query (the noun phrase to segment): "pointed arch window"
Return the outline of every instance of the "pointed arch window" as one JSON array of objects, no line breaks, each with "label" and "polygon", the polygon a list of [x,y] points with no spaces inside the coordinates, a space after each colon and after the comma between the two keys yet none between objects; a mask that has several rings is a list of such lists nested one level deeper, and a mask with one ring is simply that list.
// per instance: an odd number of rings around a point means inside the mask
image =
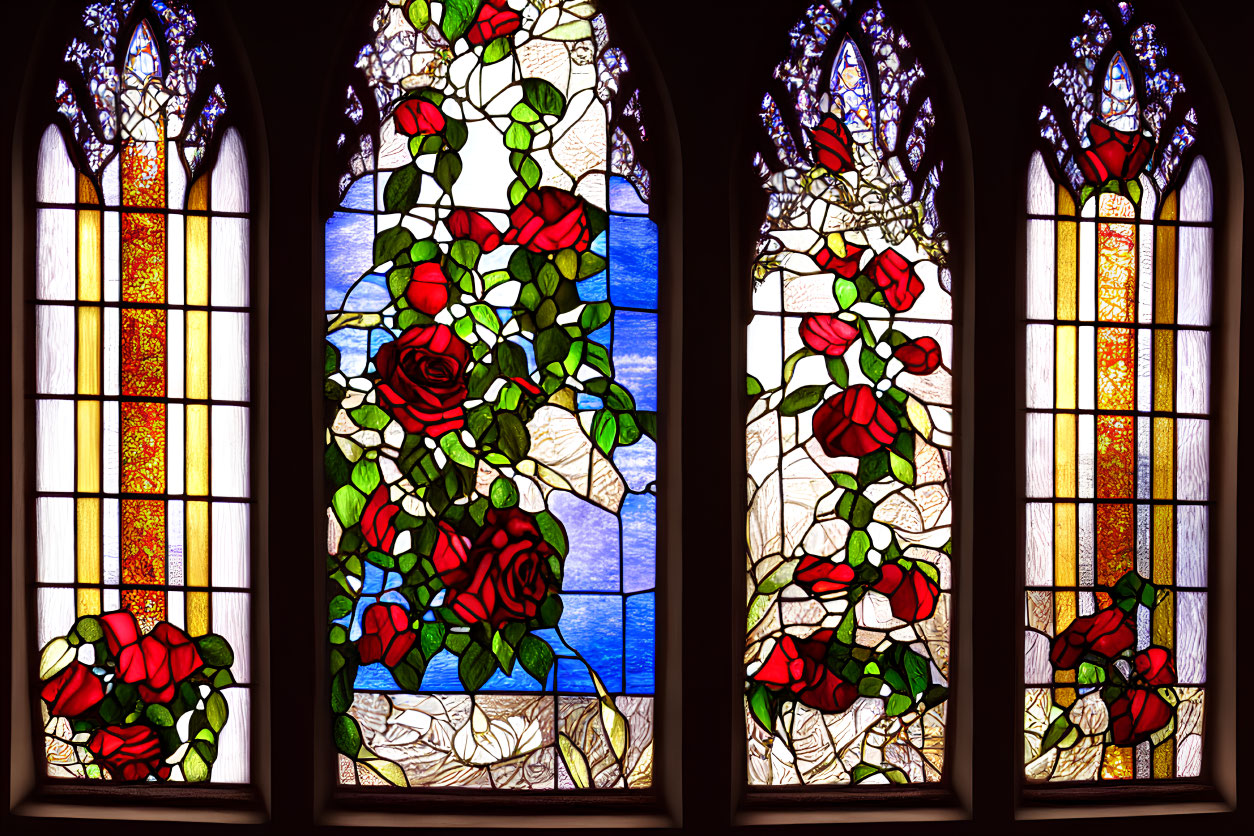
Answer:
[{"label": "pointed arch window", "polygon": [[49,778],[132,782],[177,781],[240,784],[249,782],[250,517],[250,360],[249,181],[243,141],[227,121],[225,91],[215,83],[213,51],[197,37],[197,21],[183,0],[118,0],[87,5],[55,89],[56,116],[40,142],[36,191],[37,261],[29,298],[35,348],[30,396],[37,441],[34,456],[35,586],[39,678],[36,711],[43,730],[42,755]]},{"label": "pointed arch window", "polygon": [[752,317],[748,329],[746,685],[745,692],[749,784],[760,786],[939,782],[944,775],[950,651],[954,328],[949,240],[937,203],[945,163],[937,152],[931,85],[908,36],[877,2],[837,2],[815,3],[791,31],[791,53],[778,67],[760,108],[765,140],[754,160],[768,199],[753,265]]},{"label": "pointed arch window", "polygon": [[1040,116],[1041,146],[1030,163],[1027,233],[1025,770],[1031,781],[1103,781],[1200,776],[1207,687],[1208,530],[1211,513],[1210,473],[1213,208],[1209,168],[1195,146],[1201,129],[1189,88],[1170,66],[1162,33],[1125,2],[1088,12],[1065,60],[1055,69]]},{"label": "pointed arch window", "polygon": [[533,790],[646,789],[653,785],[658,436],[658,234],[648,162],[650,144],[628,58],[596,4],[567,0],[538,4],[507,0],[429,3],[388,1],[374,16],[374,40],[360,50],[336,145],[344,167],[325,229],[328,581],[332,713],[340,784]]}]

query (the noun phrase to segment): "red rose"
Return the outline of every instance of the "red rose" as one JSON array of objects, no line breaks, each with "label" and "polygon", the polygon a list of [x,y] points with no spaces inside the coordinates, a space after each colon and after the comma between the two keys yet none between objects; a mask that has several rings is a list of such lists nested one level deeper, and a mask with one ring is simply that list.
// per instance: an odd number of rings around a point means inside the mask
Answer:
[{"label": "red rose", "polygon": [[816,352],[832,357],[842,356],[851,344],[859,338],[860,333],[857,327],[834,316],[825,314],[806,316],[800,328],[800,335],[805,345]]},{"label": "red rose", "polygon": [[193,642],[182,630],[166,622],[160,622],[145,636],[135,643],[123,648],[118,656],[117,673],[123,682],[138,683],[139,696],[145,703],[166,703],[173,699],[176,685],[200,668],[203,663]]},{"label": "red rose", "polygon": [[846,456],[861,457],[892,443],[898,431],[897,423],[879,404],[871,387],[865,384],[857,384],[827,401],[816,410],[812,421],[814,432],[825,454],[832,457]]},{"label": "red rose", "polygon": [[534,252],[553,252],[567,248],[582,252],[590,248],[591,236],[584,200],[575,195],[554,187],[542,187],[528,193],[510,215],[510,227],[503,238],[506,243],[521,245]]},{"label": "red rose", "polygon": [[163,763],[159,740],[153,730],[146,726],[137,725],[128,727],[111,726],[95,731],[87,745],[96,760],[104,765],[115,779],[130,781],[141,781],[153,775],[164,781],[172,769]]},{"label": "red rose", "polygon": [[448,522],[440,521],[437,530],[437,536],[432,556],[437,575],[442,577],[463,568],[469,560],[469,554],[468,550],[469,542],[467,538],[458,534]]},{"label": "red rose", "polygon": [[1164,686],[1174,684],[1177,680],[1171,652],[1165,648],[1157,647],[1151,647],[1138,653],[1133,660],[1134,666],[1141,678],[1148,684],[1154,686]]},{"label": "red rose", "polygon": [[917,339],[908,341],[898,346],[894,351],[894,356],[901,361],[906,371],[916,375],[926,375],[931,373],[939,367],[941,360],[940,346],[934,338],[925,336]]},{"label": "red rose", "polygon": [[929,618],[935,610],[940,591],[935,581],[916,566],[906,570],[895,564],[887,564],[882,567],[880,580],[873,585],[873,589],[888,597],[893,615],[900,620],[910,623],[919,621]]},{"label": "red rose", "polygon": [[835,175],[853,169],[852,140],[848,130],[842,119],[834,114],[829,113],[811,133],[813,151],[817,162]]},{"label": "red rose", "polygon": [[833,630],[820,630],[808,638],[799,640],[787,635],[779,639],[764,663],[752,676],[752,680],[762,684],[774,691],[787,690],[805,705],[827,712],[844,711],[858,699],[857,686],[841,679],[826,665],[825,659],[833,634]]},{"label": "red rose", "polygon": [[398,534],[391,523],[400,510],[399,506],[390,503],[388,486],[380,484],[372,495],[363,511],[360,522],[363,535],[368,544],[372,547],[389,553]]},{"label": "red rose", "polygon": [[100,619],[110,654],[116,656],[123,647],[135,643],[139,638],[139,631],[137,623],[132,614],[124,609],[104,614]]},{"label": "red rose", "polygon": [[41,692],[41,698],[49,704],[49,713],[58,716],[73,717],[83,714],[97,705],[104,697],[104,690],[100,678],[87,666],[76,660],[54,677],[46,682]]},{"label": "red rose", "polygon": [[1131,647],[1135,640],[1135,633],[1130,615],[1114,606],[1094,614],[1075,618],[1068,627],[1055,637],[1050,654],[1051,662],[1057,668],[1066,669],[1075,668],[1083,656],[1090,652],[1109,657],[1113,657]]},{"label": "red rose", "polygon": [[847,590],[853,584],[855,577],[854,569],[846,563],[834,563],[809,555],[804,555],[794,572],[793,581],[813,594],[819,595]]},{"label": "red rose", "polygon": [[498,627],[507,622],[527,621],[536,617],[550,590],[558,588],[548,561],[558,554],[544,539],[533,516],[517,508],[487,510],[483,529],[475,540],[466,563],[444,576],[450,594],[445,603],[466,622],[486,621]]},{"label": "red rose", "polygon": [[852,279],[858,272],[861,253],[867,248],[850,243],[846,243],[846,255],[842,257],[838,255],[825,244],[814,259],[821,269],[829,270],[846,279]]},{"label": "red rose", "polygon": [[445,117],[437,105],[425,99],[411,98],[401,103],[397,108],[394,116],[397,129],[408,136],[437,134],[445,128],[446,122]]},{"label": "red rose", "polygon": [[925,287],[910,263],[893,248],[875,256],[868,266],[868,274],[882,291],[888,307],[897,312],[902,312],[911,308]]},{"label": "red rose", "polygon": [[1137,688],[1119,695],[1109,706],[1111,739],[1114,745],[1131,747],[1150,739],[1154,733],[1165,727],[1171,721],[1172,711],[1171,705],[1154,691]]},{"label": "red rose", "polygon": [[367,664],[383,661],[389,668],[399,663],[411,649],[417,639],[417,634],[411,630],[407,612],[400,605],[375,603],[369,606],[362,616],[362,635],[357,645],[361,662]]},{"label": "red rose", "polygon": [[473,45],[480,45],[496,38],[514,33],[521,27],[521,16],[507,6],[507,0],[485,0],[475,20],[466,34],[467,40]]},{"label": "red rose", "polygon": [[454,239],[468,239],[473,241],[479,246],[481,253],[490,253],[502,244],[502,236],[493,223],[480,213],[464,209],[455,209],[448,217],[446,222],[449,230]]},{"label": "red rose", "polygon": [[1154,148],[1154,142],[1138,132],[1126,132],[1113,129],[1096,120],[1091,120],[1088,126],[1090,146],[1077,156],[1077,162],[1086,181],[1093,185],[1101,185],[1110,179],[1129,180],[1138,176],[1152,155]]},{"label": "red rose", "polygon": [[438,263],[428,262],[414,267],[410,281],[405,290],[405,298],[413,308],[426,314],[433,315],[444,309],[448,302],[449,292],[446,276]]},{"label": "red rose", "polygon": [[380,347],[373,358],[380,377],[378,389],[381,401],[408,432],[422,432],[434,438],[465,425],[462,404],[468,396],[466,371],[470,356],[469,349],[448,326],[441,324],[410,327],[396,340]]}]

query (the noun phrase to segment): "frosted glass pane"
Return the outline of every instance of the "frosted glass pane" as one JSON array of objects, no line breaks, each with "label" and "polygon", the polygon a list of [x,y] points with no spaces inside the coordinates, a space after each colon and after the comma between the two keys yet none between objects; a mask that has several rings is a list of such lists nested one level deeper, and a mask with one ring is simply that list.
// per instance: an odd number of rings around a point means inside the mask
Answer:
[{"label": "frosted glass pane", "polygon": [[115,401],[107,401],[103,403],[102,416],[103,471],[104,475],[103,491],[110,493],[117,493],[119,484],[119,465],[120,461],[119,450],[120,436],[119,403]]},{"label": "frosted glass pane", "polygon": [[1077,489],[1079,498],[1093,498],[1095,477],[1095,420],[1093,415],[1079,415],[1077,422]]},{"label": "frosted glass pane", "polygon": [[167,315],[167,337],[166,360],[167,364],[166,383],[168,396],[172,398],[183,398],[185,390],[185,349],[186,333],[185,312],[181,310],[168,310]]},{"label": "frosted glass pane", "polygon": [[1181,221],[1211,221],[1213,212],[1212,185],[1208,166],[1204,158],[1198,156],[1193,162],[1188,176],[1180,190],[1179,216]]},{"label": "frosted glass pane", "polygon": [[167,484],[170,494],[178,495],[184,493],[185,455],[185,407],[181,404],[169,404],[167,408]]},{"label": "frosted glass pane", "polygon": [[102,172],[102,181],[104,204],[108,206],[118,206],[121,202],[120,194],[119,163],[119,155],[115,155]]},{"label": "frosted glass pane", "polygon": [[249,585],[249,522],[248,505],[243,503],[214,502],[212,507],[212,576],[214,585],[221,587],[245,587]]},{"label": "frosted glass pane", "polygon": [[759,315],[754,317],[748,328],[747,341],[747,372],[759,380],[765,390],[779,386],[782,382],[782,322],[780,317],[769,315]]},{"label": "frosted glass pane", "polygon": [[1177,355],[1176,359],[1177,379],[1177,407],[1178,412],[1204,414],[1209,411],[1210,336],[1207,331],[1177,331]]},{"label": "frosted glass pane", "polygon": [[1178,561],[1176,582],[1181,586],[1201,587],[1206,585],[1208,574],[1207,564],[1208,544],[1208,510],[1206,506],[1188,506],[1178,506],[1176,514]]},{"label": "frosted glass pane", "polygon": [[[1089,587],[1094,583],[1095,509],[1091,503],[1083,503],[1078,506],[1078,578],[1080,587]],[[1085,602],[1091,599],[1091,595],[1082,591],[1079,597],[1081,614],[1089,614],[1094,611],[1090,608],[1086,609]]]},{"label": "frosted glass pane", "polygon": [[211,188],[211,207],[213,211],[232,212],[245,212],[249,209],[246,159],[242,140],[237,130],[232,128],[224,132],[220,145],[218,159],[213,169]]},{"label": "frosted glass pane", "polygon": [[118,212],[105,212],[103,218],[104,249],[103,253],[104,301],[118,301],[120,297],[120,218]]},{"label": "frosted glass pane", "polygon": [[37,591],[38,608],[37,621],[38,644],[40,648],[44,647],[50,639],[65,635],[68,625],[72,625],[76,618],[74,591],[68,588],[44,588]]},{"label": "frosted glass pane", "polygon": [[1026,518],[1026,583],[1030,586],[1050,586],[1053,581],[1053,570],[1054,530],[1053,507],[1052,503],[1028,503]]},{"label": "frosted glass pane", "polygon": [[167,225],[167,299],[170,304],[183,304],[185,299],[185,273],[186,263],[185,242],[186,228],[184,223],[178,222],[172,222]]},{"label": "frosted glass pane", "polygon": [[[1081,321],[1094,321],[1096,317],[1096,242],[1096,224],[1091,221],[1079,223],[1078,246],[1078,316]],[[1092,218],[1096,201],[1090,199],[1083,214]]]},{"label": "frosted glass pane", "polygon": [[36,311],[36,391],[41,394],[70,394],[74,392],[75,382],[75,310],[68,306],[37,306]]},{"label": "frosted glass pane", "polygon": [[39,498],[36,503],[36,510],[38,581],[46,583],[71,583],[74,579],[75,556],[74,533],[74,498]]},{"label": "frosted glass pane", "polygon": [[1053,463],[1053,416],[1049,414],[1029,413],[1026,417],[1026,457],[1027,463],[1026,496],[1033,498],[1052,497],[1054,476]]},{"label": "frosted glass pane", "polygon": [[1152,407],[1152,375],[1153,371],[1152,352],[1153,332],[1147,329],[1137,331],[1137,372],[1136,389],[1137,411],[1150,411]]},{"label": "frosted glass pane", "polygon": [[245,401],[249,396],[248,337],[249,337],[248,314],[215,311],[211,315],[211,365],[210,369],[211,397],[216,400]]},{"label": "frosted glass pane", "polygon": [[1030,161],[1028,176],[1028,210],[1029,214],[1053,215],[1055,211],[1055,202],[1056,186],[1048,171],[1042,154],[1038,151],[1033,153]]},{"label": "frosted glass pane", "polygon": [[228,719],[220,738],[221,742],[218,749],[218,757],[214,765],[213,778],[215,782],[228,783],[248,783],[250,779],[249,751],[251,730],[250,702],[251,688],[231,688],[223,692],[228,704]]},{"label": "frosted glass pane", "polygon": [[[167,205],[169,209],[180,211],[185,209],[186,176],[176,142],[168,142],[167,147],[167,158],[166,169],[168,177],[167,188]],[[171,227],[182,224],[170,224]]]},{"label": "frosted glass pane", "polygon": [[1030,631],[1025,634],[1025,684],[1049,684],[1052,680],[1052,668],[1049,662],[1050,643],[1048,637],[1040,633]]},{"label": "frosted glass pane", "polygon": [[243,407],[223,406],[213,406],[211,419],[212,433],[211,449],[212,453],[212,494],[223,497],[248,497],[249,452],[248,447],[248,409]]},{"label": "frosted glass pane", "polygon": [[1082,409],[1094,409],[1096,361],[1095,357],[1096,345],[1096,329],[1091,326],[1080,326],[1078,330],[1077,394],[1078,406]]},{"label": "frosted glass pane", "polygon": [[1177,479],[1177,498],[1184,500],[1203,500],[1208,498],[1209,446],[1209,421],[1204,419],[1177,419],[1177,453],[1176,457]]},{"label": "frosted glass pane", "polygon": [[1209,325],[1211,320],[1212,274],[1212,246],[1213,232],[1210,228],[1194,227],[1180,227],[1179,232],[1179,252],[1178,323],[1185,325]]},{"label": "frosted glass pane", "polygon": [[36,451],[37,471],[36,488],[40,491],[72,491],[74,487],[74,404],[70,401],[38,401],[36,408]]},{"label": "frosted glass pane", "polygon": [[[185,582],[185,503],[179,499],[167,502],[167,574],[169,583],[174,586],[182,586]],[[173,603],[169,609],[174,610]]]},{"label": "frosted glass pane", "polygon": [[212,222],[211,239],[211,289],[211,305],[218,306],[243,307],[249,305],[249,246],[248,223],[247,219],[229,218],[214,218]]},{"label": "frosted glass pane", "polygon": [[1177,672],[1181,683],[1198,684],[1206,682],[1206,641],[1207,629],[1206,608],[1207,594],[1199,592],[1179,592],[1177,596],[1178,606],[1178,615],[1176,624],[1177,636]]},{"label": "frosted glass pane", "polygon": [[119,321],[120,313],[118,308],[103,308],[104,325],[103,342],[103,358],[104,394],[109,395],[117,395],[119,391],[119,380],[120,366],[119,362],[120,330]]},{"label": "frosted glass pane", "polygon": [[234,651],[235,660],[231,670],[237,681],[241,683],[250,683],[249,605],[249,595],[245,593],[215,592],[212,595],[212,631],[226,638]]},{"label": "frosted glass pane", "polygon": [[1026,403],[1029,408],[1052,408],[1054,401],[1054,328],[1049,325],[1031,325],[1027,327],[1026,363],[1027,367],[1026,384]]},{"label": "frosted glass pane", "polygon": [[37,214],[37,248],[36,295],[37,299],[74,300],[76,295],[76,254],[75,211],[67,209],[40,209]]},{"label": "frosted glass pane", "polygon": [[1044,220],[1028,220],[1027,284],[1026,311],[1028,319],[1053,319],[1055,309],[1055,222]]},{"label": "frosted glass pane", "polygon": [[40,145],[36,197],[38,201],[52,203],[74,203],[76,195],[75,183],[76,173],[67,151],[59,129],[55,126],[50,126],[44,131]]},{"label": "frosted glass pane", "polygon": [[120,556],[120,516],[119,499],[103,499],[102,507],[102,577],[105,584],[120,584],[121,573]]}]

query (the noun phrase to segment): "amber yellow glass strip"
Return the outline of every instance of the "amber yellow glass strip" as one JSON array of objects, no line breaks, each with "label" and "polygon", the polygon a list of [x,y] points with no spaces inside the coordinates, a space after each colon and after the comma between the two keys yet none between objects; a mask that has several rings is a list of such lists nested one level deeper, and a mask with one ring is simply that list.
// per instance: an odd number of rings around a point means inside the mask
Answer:
[{"label": "amber yellow glass strip", "polygon": [[[77,245],[78,249],[78,300],[90,302],[101,300],[101,211],[81,209],[78,213]],[[80,203],[95,204],[99,203],[94,186],[86,176],[79,175],[78,199]]]},{"label": "amber yellow glass strip", "polygon": [[[1056,225],[1057,247],[1057,318],[1061,320],[1076,320],[1078,291],[1077,276],[1077,242],[1078,230],[1076,222],[1060,221]],[[1060,186],[1058,193],[1058,211],[1060,215],[1075,216],[1074,202],[1069,192]]]},{"label": "amber yellow glass strip", "polygon": [[[1054,581],[1057,586],[1067,587],[1076,586],[1076,527],[1077,509],[1074,503],[1060,503],[1055,505],[1055,562]],[[1060,619],[1055,629],[1061,630],[1065,626]]]},{"label": "amber yellow glass strip", "polygon": [[1174,584],[1174,507],[1169,505],[1153,507],[1152,583],[1163,585]]},{"label": "amber yellow glass strip", "polygon": [[[1174,324],[1176,311],[1177,230],[1170,226],[1159,226],[1156,232],[1157,237],[1155,260],[1155,322],[1161,324]],[[1173,191],[1164,201],[1160,216],[1164,220],[1176,220],[1177,194]]]},{"label": "amber yellow glass strip", "polygon": [[1106,746],[1101,778],[1105,780],[1112,779],[1130,779],[1134,777],[1133,768],[1134,759],[1133,754],[1134,750],[1130,747]]},{"label": "amber yellow glass strip", "polygon": [[1161,599],[1153,611],[1152,624],[1152,639],[1154,644],[1169,648],[1174,648],[1174,592],[1164,591],[1160,593]]},{"label": "amber yellow glass strip", "polygon": [[1175,368],[1174,364],[1175,332],[1166,330],[1156,330],[1154,334],[1153,409],[1157,411],[1174,411]]},{"label": "amber yellow glass strip", "polygon": [[187,399],[208,399],[209,320],[207,311],[188,311],[186,315],[186,374],[185,389]]},{"label": "amber yellow glass strip", "polygon": [[81,395],[99,395],[101,391],[101,312],[99,307],[83,307],[78,309],[78,329],[77,392]]},{"label": "amber yellow glass strip", "polygon": [[[209,220],[205,217],[186,217],[186,300],[188,305],[207,305],[209,294]],[[188,198],[188,210],[201,211],[207,210],[208,198],[208,177],[201,177],[191,187]]]},{"label": "amber yellow glass strip", "polygon": [[1174,418],[1154,418],[1153,423],[1153,453],[1152,494],[1154,499],[1172,499],[1174,495],[1175,465],[1174,460],[1175,447],[1174,428]]},{"label": "amber yellow glass strip", "polygon": [[205,405],[187,405],[186,410],[186,490],[189,495],[207,495],[209,491],[209,474],[208,467],[209,445],[209,408]]},{"label": "amber yellow glass strip", "polygon": [[1174,758],[1174,739],[1169,739],[1153,749],[1153,778],[1168,778],[1175,777]]},{"label": "amber yellow glass strip", "polygon": [[[96,498],[79,498],[76,503],[76,581],[81,584],[100,584],[101,578],[100,500]],[[101,593],[99,589],[78,589],[76,597],[76,611],[78,615],[100,614],[101,610]]]},{"label": "amber yellow glass strip", "polygon": [[101,420],[101,407],[99,401],[82,401],[77,403],[77,490],[81,492],[100,492]]},{"label": "amber yellow glass strip", "polygon": [[[207,587],[209,583],[209,502],[188,502],[186,506],[186,583],[192,587]],[[189,591],[186,596],[186,621],[190,635],[202,635],[209,632],[209,596],[207,592]]]},{"label": "amber yellow glass strip", "polygon": [[1072,414],[1056,414],[1055,419],[1055,494],[1061,498],[1075,498],[1076,494],[1076,416]]},{"label": "amber yellow glass strip", "polygon": [[1074,409],[1076,405],[1076,366],[1077,326],[1057,326],[1056,331],[1056,360],[1055,367],[1056,389],[1056,407],[1062,409]]}]

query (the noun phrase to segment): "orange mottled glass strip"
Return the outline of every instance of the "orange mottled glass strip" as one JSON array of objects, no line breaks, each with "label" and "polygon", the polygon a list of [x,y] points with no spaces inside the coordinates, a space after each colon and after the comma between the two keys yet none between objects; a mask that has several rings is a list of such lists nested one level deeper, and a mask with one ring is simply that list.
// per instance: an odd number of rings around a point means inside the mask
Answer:
[{"label": "orange mottled glass strip", "polygon": [[1096,544],[1096,583],[1100,586],[1111,586],[1135,566],[1135,510],[1132,504],[1112,504],[1098,503],[1095,510]]},{"label": "orange mottled glass strip", "polygon": [[[1098,317],[1100,321],[1133,322],[1135,316],[1137,275],[1135,225],[1128,223],[1103,222],[1098,224]],[[1134,218],[1134,210],[1131,203],[1124,196],[1107,193],[1100,196],[1098,209],[1100,217]]]},{"label": "orange mottled glass strip", "polygon": [[121,395],[126,396],[164,397],[166,392],[166,312],[161,310],[123,308],[121,312]]},{"label": "orange mottled glass strip", "polygon": [[1135,418],[1129,416],[1099,415],[1096,420],[1097,439],[1096,494],[1097,499],[1130,499],[1134,497],[1135,457]]},{"label": "orange mottled glass strip", "polygon": [[1136,338],[1133,329],[1117,328],[1097,328],[1097,374],[1098,380],[1097,405],[1100,410],[1131,410],[1135,408],[1136,354]]},{"label": "orange mottled glass strip", "polygon": [[[121,226],[123,273],[122,300],[128,302],[165,303],[166,217],[162,214],[127,211],[122,213]],[[158,208],[165,206],[165,160],[162,143],[125,141],[122,150],[123,202],[127,207]]]},{"label": "orange mottled glass strip", "polygon": [[[121,500],[121,530],[122,534],[121,579],[123,584],[162,585],[166,584],[165,500]],[[122,605],[134,614],[142,629],[146,631],[165,618],[165,594],[162,590],[146,589],[128,589],[121,592]]]},{"label": "orange mottled glass strip", "polygon": [[121,490],[125,493],[159,494],[165,492],[166,478],[166,408],[164,404],[150,403],[122,402],[120,406],[121,440]]}]

